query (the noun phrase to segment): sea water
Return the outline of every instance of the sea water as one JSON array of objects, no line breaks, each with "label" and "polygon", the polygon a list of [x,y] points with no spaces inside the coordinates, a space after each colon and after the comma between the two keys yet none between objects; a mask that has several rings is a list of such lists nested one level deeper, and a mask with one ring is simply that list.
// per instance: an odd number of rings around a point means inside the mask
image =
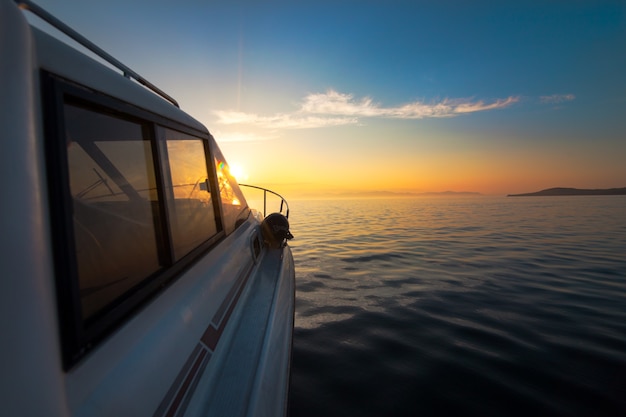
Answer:
[{"label": "sea water", "polygon": [[295,239],[291,243],[296,264],[296,308],[290,398],[290,416],[626,416],[626,196],[584,197],[496,197],[291,201],[290,223]]}]

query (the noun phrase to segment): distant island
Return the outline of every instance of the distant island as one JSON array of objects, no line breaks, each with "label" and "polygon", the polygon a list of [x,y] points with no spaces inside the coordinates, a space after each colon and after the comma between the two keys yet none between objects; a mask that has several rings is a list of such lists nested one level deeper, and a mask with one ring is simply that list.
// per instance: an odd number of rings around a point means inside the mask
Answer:
[{"label": "distant island", "polygon": [[626,187],[621,188],[601,189],[583,189],[569,188],[557,187],[531,193],[515,194],[509,194],[508,197],[549,196],[587,196],[591,195],[595,196],[602,195],[626,195]]}]

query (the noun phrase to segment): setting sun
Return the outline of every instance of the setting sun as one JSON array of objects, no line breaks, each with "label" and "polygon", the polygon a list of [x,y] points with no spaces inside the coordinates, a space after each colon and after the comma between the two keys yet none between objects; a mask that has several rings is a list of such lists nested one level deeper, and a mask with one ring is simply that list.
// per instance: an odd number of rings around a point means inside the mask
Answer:
[{"label": "setting sun", "polygon": [[229,164],[229,170],[231,175],[239,182],[247,181],[249,177],[247,173],[240,165],[236,164]]}]

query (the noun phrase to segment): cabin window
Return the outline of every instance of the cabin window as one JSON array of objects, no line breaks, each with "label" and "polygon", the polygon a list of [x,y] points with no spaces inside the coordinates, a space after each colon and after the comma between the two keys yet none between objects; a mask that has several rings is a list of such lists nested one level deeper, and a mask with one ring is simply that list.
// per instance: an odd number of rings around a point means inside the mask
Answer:
[{"label": "cabin window", "polygon": [[213,150],[215,157],[215,165],[219,189],[220,197],[222,204],[225,234],[231,233],[248,215],[250,210],[247,205],[246,201],[242,192],[236,181],[230,172],[229,167],[220,151],[217,148]]},{"label": "cabin window", "polygon": [[146,277],[159,270],[162,266],[158,255],[157,236],[155,230],[155,211],[159,208],[153,162],[153,152],[147,125],[65,104],[67,154],[70,188],[73,210],[73,227],[81,306],[83,319],[88,319],[138,284]]},{"label": "cabin window", "polygon": [[232,230],[249,212],[243,195],[229,173],[223,158],[209,133],[142,109],[44,72],[42,78],[49,193],[52,234],[64,368],[69,369],[92,347],[123,322],[134,311],[180,275],[189,265]]},{"label": "cabin window", "polygon": [[213,208],[207,164],[208,160],[205,149],[205,142],[192,136],[170,129],[165,129],[166,147],[167,159],[164,164],[164,172],[166,195],[168,207],[174,254],[176,261],[181,258],[216,234],[218,230]]}]

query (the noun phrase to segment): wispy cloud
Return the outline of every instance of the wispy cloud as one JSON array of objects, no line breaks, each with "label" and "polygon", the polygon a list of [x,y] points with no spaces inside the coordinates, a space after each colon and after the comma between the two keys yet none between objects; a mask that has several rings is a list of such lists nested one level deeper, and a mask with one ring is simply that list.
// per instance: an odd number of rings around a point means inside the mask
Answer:
[{"label": "wispy cloud", "polygon": [[565,102],[572,101],[576,98],[574,94],[552,94],[554,95],[544,96],[540,96],[540,99],[541,103],[548,104],[559,104]]},{"label": "wispy cloud", "polygon": [[464,99],[446,99],[428,102],[422,101],[416,101],[393,107],[386,107],[379,104],[369,97],[355,99],[353,95],[338,92],[334,90],[329,90],[325,93],[315,93],[307,95],[299,105],[299,109],[291,113],[281,113],[269,116],[262,116],[257,114],[231,111],[215,111],[220,124],[246,124],[269,128],[313,128],[354,124],[358,124],[361,118],[374,118],[416,119],[452,117],[464,114],[505,108],[519,101],[519,97],[513,96],[488,102],[482,100]]},{"label": "wispy cloud", "polygon": [[257,114],[232,111],[216,111],[215,114],[218,118],[219,123],[228,125],[237,124],[249,124],[267,128],[312,128],[334,126],[350,124],[356,124],[359,120],[355,117],[335,117],[308,115],[300,113],[296,113],[288,114],[280,113],[270,116],[262,116]]},{"label": "wispy cloud", "polygon": [[462,103],[458,105],[454,108],[455,113],[467,113],[499,109],[507,107],[513,104],[518,102],[521,98],[512,96],[505,99],[498,99],[491,103],[486,103],[482,101]]},{"label": "wispy cloud", "polygon": [[301,113],[327,114],[360,117],[378,117],[408,119],[418,119],[436,117],[452,117],[462,113],[467,113],[504,108],[518,101],[520,97],[511,97],[496,100],[491,103],[486,103],[482,101],[474,101],[470,99],[447,99],[429,102],[417,101],[394,107],[385,107],[381,106],[368,97],[356,101],[352,95],[340,93],[332,90],[325,93],[309,94],[304,100],[299,111]]}]

